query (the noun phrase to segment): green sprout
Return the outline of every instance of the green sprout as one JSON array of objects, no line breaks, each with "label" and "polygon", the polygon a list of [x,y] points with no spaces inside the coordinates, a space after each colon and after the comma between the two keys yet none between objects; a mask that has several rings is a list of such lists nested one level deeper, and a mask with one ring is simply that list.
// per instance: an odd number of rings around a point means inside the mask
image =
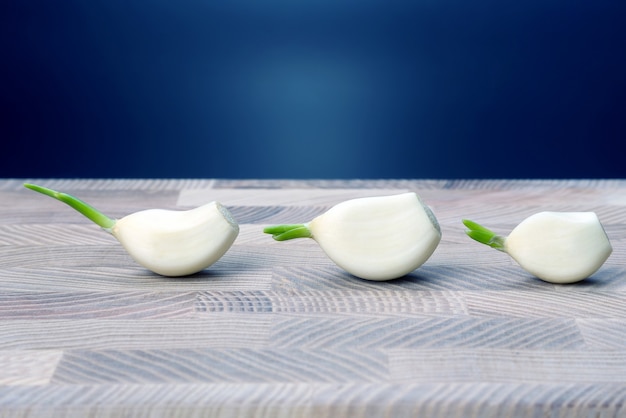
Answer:
[{"label": "green sprout", "polygon": [[40,186],[28,183],[23,184],[27,188],[51,197],[64,203],[70,206],[105,230],[110,230],[115,225],[116,220],[108,217],[87,203],[71,195]]},{"label": "green sprout", "polygon": [[504,244],[505,242],[505,237],[498,235],[494,232],[477,223],[470,220],[465,219],[461,221],[469,229],[465,232],[469,237],[480,243],[487,245],[497,250],[505,252]]}]

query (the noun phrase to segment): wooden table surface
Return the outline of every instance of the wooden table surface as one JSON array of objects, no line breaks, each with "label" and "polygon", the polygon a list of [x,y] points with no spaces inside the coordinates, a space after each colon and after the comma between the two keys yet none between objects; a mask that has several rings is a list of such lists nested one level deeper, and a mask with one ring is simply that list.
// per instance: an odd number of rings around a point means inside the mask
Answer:
[{"label": "wooden table surface", "polygon": [[[337,181],[31,179],[27,181],[74,194],[115,218],[146,208],[188,209],[216,199],[231,210],[242,231],[227,255],[210,268],[189,278],[162,278],[134,263],[115,239],[62,203],[23,188],[21,179],[0,180],[0,417],[300,417],[321,416],[340,417],[626,417],[626,180],[456,181],[423,180]],[[357,197],[393,194],[414,190],[432,207],[442,226],[443,239],[432,257],[411,275],[389,282],[368,282],[351,276],[334,265],[312,239],[276,242],[261,231],[269,224],[306,222],[342,201]],[[505,234],[527,216],[543,210],[597,212],[615,249],[603,267],[589,279],[573,285],[553,285],[532,277],[505,255],[466,238],[461,218],[470,218]]]}]

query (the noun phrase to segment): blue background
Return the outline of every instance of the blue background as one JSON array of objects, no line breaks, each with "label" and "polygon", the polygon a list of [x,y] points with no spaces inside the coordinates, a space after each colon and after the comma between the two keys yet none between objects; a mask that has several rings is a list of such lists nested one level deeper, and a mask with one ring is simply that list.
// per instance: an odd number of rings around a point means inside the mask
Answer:
[{"label": "blue background", "polygon": [[0,177],[401,178],[535,178],[626,177],[622,142],[626,133],[626,1],[484,0],[262,0],[120,0],[32,1],[5,1],[1,6],[1,134],[3,146]]}]

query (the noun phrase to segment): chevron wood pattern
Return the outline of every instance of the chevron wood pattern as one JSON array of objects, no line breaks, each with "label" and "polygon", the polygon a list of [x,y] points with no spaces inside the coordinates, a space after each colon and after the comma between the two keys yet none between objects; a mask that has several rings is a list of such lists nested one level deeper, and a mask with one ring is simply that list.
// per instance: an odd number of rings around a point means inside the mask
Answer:
[{"label": "chevron wood pattern", "polygon": [[[208,269],[187,278],[162,278],[137,265],[112,237],[63,204],[23,188],[23,179],[0,179],[0,418],[29,417],[418,417],[626,417],[626,180],[323,180],[133,179],[30,179],[26,180],[75,195],[115,218],[147,208],[187,209],[216,199],[229,208],[242,227],[239,237],[225,256]],[[427,263],[406,277],[388,282],[369,282],[354,277],[334,265],[312,239],[277,243],[261,231],[268,224],[306,222],[345,199],[399,193],[414,190],[434,209],[443,230],[442,242]],[[591,278],[573,285],[554,285],[531,277],[504,254],[477,244],[465,236],[461,218],[470,218],[504,234],[526,217],[541,210],[596,211],[615,249],[603,267]]]}]

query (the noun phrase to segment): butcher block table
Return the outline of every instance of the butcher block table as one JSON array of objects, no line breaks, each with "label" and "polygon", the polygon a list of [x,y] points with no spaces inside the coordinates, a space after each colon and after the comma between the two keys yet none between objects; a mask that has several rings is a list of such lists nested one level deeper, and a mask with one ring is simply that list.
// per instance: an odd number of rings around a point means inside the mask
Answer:
[{"label": "butcher block table", "polygon": [[[611,417],[626,416],[626,180],[350,180],[326,181],[191,179],[113,180],[101,179],[0,179],[0,417]],[[365,281],[352,276],[333,264],[311,238],[278,243],[262,231],[266,225],[306,222],[338,203],[352,198],[395,194],[416,191],[433,210],[440,221],[443,237],[434,254],[423,266],[403,278],[386,282]],[[165,278],[138,266],[113,237],[64,204],[22,187],[25,181],[70,193],[116,218],[147,208],[188,209],[216,200],[229,209],[240,225],[240,235],[225,256],[208,269],[187,278]],[[532,277],[506,255],[468,239],[460,219],[469,218],[505,235],[528,215],[543,211],[596,211],[613,245],[613,253],[597,273],[580,283],[557,286]]]}]

